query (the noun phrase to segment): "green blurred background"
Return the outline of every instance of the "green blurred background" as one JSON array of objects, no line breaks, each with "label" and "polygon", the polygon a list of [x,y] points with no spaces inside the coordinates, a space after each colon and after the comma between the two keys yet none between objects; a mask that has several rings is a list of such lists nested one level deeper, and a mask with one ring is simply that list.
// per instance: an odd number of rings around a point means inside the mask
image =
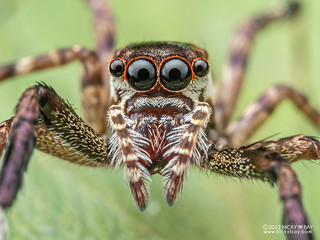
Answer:
[{"label": "green blurred background", "polygon": [[[13,208],[7,213],[10,226],[10,239],[247,239],[285,239],[282,235],[265,235],[262,230],[262,224],[281,224],[282,206],[276,189],[260,182],[241,181],[209,174],[193,169],[176,204],[172,207],[167,206],[162,195],[162,177],[153,176],[150,204],[146,211],[142,213],[137,210],[130,196],[128,187],[123,181],[123,172],[103,169],[92,169],[78,166],[35,152],[24,179],[24,185]],[[192,42],[208,49],[217,81],[220,79],[222,66],[226,58],[228,42],[235,26],[246,17],[282,3],[282,1],[258,0],[226,0],[222,1],[188,0],[134,0],[111,0],[117,24],[118,32],[117,47],[136,41],[167,40]],[[303,10],[298,18],[290,22],[286,21],[273,25],[259,34],[251,58],[246,81],[235,114],[239,115],[246,105],[256,99],[269,86],[280,82],[295,86],[305,93],[319,110],[320,80],[320,1],[316,0],[302,0]],[[90,12],[83,0],[27,0],[0,0],[0,64],[14,61],[22,57],[39,54],[58,48],[78,44],[91,48],[95,46]],[[5,81],[0,85],[0,122],[13,116],[13,110],[23,90],[39,81],[44,81],[55,88],[58,93],[74,105],[80,114],[80,77],[81,67],[79,63],[72,63],[67,66]],[[258,140],[274,134],[281,137],[300,133],[319,136],[319,131],[287,100],[275,112],[272,117],[251,140]],[[316,235],[320,237],[320,192],[319,188],[320,176],[320,167],[318,163],[303,162],[293,165],[303,185],[303,201]]]}]

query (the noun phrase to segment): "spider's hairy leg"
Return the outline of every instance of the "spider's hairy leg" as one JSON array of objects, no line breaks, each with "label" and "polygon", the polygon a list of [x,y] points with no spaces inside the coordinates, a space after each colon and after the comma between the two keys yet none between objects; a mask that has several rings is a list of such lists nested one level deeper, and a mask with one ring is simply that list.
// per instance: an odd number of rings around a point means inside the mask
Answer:
[{"label": "spider's hairy leg", "polygon": [[[71,107],[67,104],[55,93],[53,89],[43,85],[36,85],[26,90],[22,95],[19,101],[9,136],[9,143],[4,156],[4,160],[0,175],[0,207],[7,208],[11,206],[21,185],[24,172],[26,168],[34,147],[44,152],[78,164],[94,166],[105,166],[109,164],[107,148],[107,143],[90,127],[83,122],[75,113]],[[37,125],[40,120],[41,124]]]},{"label": "spider's hairy leg", "polygon": [[[0,225],[0,238],[5,239],[7,228],[3,210],[11,206],[22,183],[22,176],[27,167],[28,162],[35,144],[34,127],[38,120],[39,113],[38,104],[38,89],[33,88],[26,90],[20,99],[17,109],[14,124],[12,127],[12,120],[8,120],[2,123],[1,122],[0,147],[1,153],[5,146],[9,136],[10,143],[6,150],[2,167],[0,174],[0,216],[1,220]],[[15,144],[12,144],[13,140]]]},{"label": "spider's hairy leg", "polygon": [[1,207],[6,208],[11,206],[21,185],[23,173],[26,170],[28,162],[30,158],[35,144],[34,127],[37,124],[39,116],[39,87],[33,87],[26,90],[22,95],[17,106],[16,114],[9,137],[9,144],[5,152],[3,164],[0,175],[0,203]]},{"label": "spider's hairy leg", "polygon": [[31,73],[35,71],[61,66],[76,60],[81,60],[85,58],[90,55],[90,51],[80,46],[77,45],[70,48],[59,49],[51,51],[47,54],[36,56],[31,56],[23,58],[14,63],[9,64],[0,66],[0,82],[8,78]]},{"label": "spider's hairy leg", "polygon": [[13,119],[13,118],[10,119],[5,121],[1,123],[0,124],[0,159],[2,155],[7,143],[8,137],[10,132]]},{"label": "spider's hairy leg", "polygon": [[[102,66],[106,66],[106,63],[109,63],[113,57],[114,52],[115,48],[115,42],[116,30],[115,23],[111,9],[109,5],[106,0],[86,0],[92,10],[93,14],[94,25],[96,44],[96,52],[101,65]],[[105,94],[106,100],[106,111],[113,104],[113,100],[110,93],[110,75],[107,70],[103,70],[101,73],[104,86],[107,90]]]},{"label": "spider's hairy leg", "polygon": [[252,145],[253,148],[261,147],[270,151],[278,152],[289,161],[292,163],[301,160],[316,160],[320,159],[320,143],[315,137],[300,135],[297,135],[289,137],[283,138],[276,140],[264,141],[258,142]]},{"label": "spider's hairy leg", "polygon": [[211,107],[206,103],[199,103],[192,112],[185,116],[184,121],[186,123],[173,129],[170,135],[168,135],[169,146],[170,150],[166,151],[164,157],[168,157],[171,158],[161,174],[165,176],[165,184],[164,193],[167,203],[171,206],[174,202],[182,186],[185,174],[187,174],[190,161],[193,160],[192,164],[200,165],[201,154],[206,153],[208,149],[204,132],[211,114]]},{"label": "spider's hairy leg", "polygon": [[91,52],[84,58],[82,58],[83,67],[82,68],[81,94],[83,112],[85,121],[96,131],[101,135],[107,132],[107,120],[105,114],[108,108],[107,96],[109,89],[104,86],[103,77],[103,71],[107,72],[107,69],[103,69],[102,65],[99,62],[97,54],[95,52]]},{"label": "spider's hairy leg", "polygon": [[[208,159],[202,161],[201,166],[204,168],[217,173],[230,176],[252,179],[260,179],[271,183],[276,182],[278,183],[280,197],[283,203],[283,225],[307,225],[309,224],[307,216],[302,204],[301,187],[296,175],[290,165],[290,162],[279,153],[270,151],[262,147],[247,149],[246,147],[238,148],[231,148],[220,151],[214,151],[210,154]],[[312,234],[310,233],[305,235],[287,235],[287,239],[291,240],[300,239],[313,239]]]},{"label": "spider's hairy leg", "polygon": [[289,17],[294,16],[299,8],[298,2],[292,2],[280,8],[277,8],[272,11],[266,13],[249,19],[242,23],[236,30],[231,40],[227,62],[224,69],[222,79],[222,85],[220,89],[220,94],[216,100],[215,111],[218,130],[223,133],[227,126],[233,113],[244,78],[245,73],[249,56],[255,37],[259,31],[271,23],[278,20]]},{"label": "spider's hairy leg", "polygon": [[267,119],[274,110],[283,100],[288,99],[292,101],[298,109],[302,112],[314,123],[316,127],[320,130],[320,113],[312,106],[304,95],[297,90],[287,86],[283,85],[276,85],[267,90],[258,100],[247,107],[241,117],[233,122],[227,127],[226,134],[228,136],[229,140],[231,146],[238,146],[246,143],[246,142],[257,130]]},{"label": "spider's hairy leg", "polygon": [[55,50],[43,55],[23,58],[14,63],[0,66],[0,82],[8,78],[31,73],[37,71],[61,66],[67,64],[76,60],[80,60],[82,63],[82,103],[84,111],[84,116],[87,122],[100,134],[105,133],[107,124],[105,114],[107,110],[106,105],[106,90],[103,85],[101,73],[101,66],[96,53],[80,46],[77,45],[70,48],[61,49]]},{"label": "spider's hairy leg", "polygon": [[148,197],[148,190],[143,180],[151,181],[150,175],[145,165],[152,164],[148,153],[141,148],[149,144],[150,144],[148,139],[137,132],[128,128],[132,126],[131,120],[125,117],[124,113],[119,106],[113,105],[109,110],[108,114],[110,123],[114,133],[111,139],[110,144],[111,148],[110,153],[112,160],[111,164],[118,166],[123,164],[125,168],[125,179],[129,181],[130,186],[133,197],[138,207],[142,211],[146,208]]}]

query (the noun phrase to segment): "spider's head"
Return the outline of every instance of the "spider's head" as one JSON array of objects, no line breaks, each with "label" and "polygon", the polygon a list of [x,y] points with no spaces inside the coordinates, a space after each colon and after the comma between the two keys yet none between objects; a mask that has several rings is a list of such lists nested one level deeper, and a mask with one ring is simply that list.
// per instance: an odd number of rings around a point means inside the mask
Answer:
[{"label": "spider's head", "polygon": [[[194,45],[174,42],[150,42],[148,43],[132,44],[116,51],[114,57],[109,66],[109,70],[111,74],[112,93],[118,105],[128,109],[140,107],[159,107],[161,104],[161,99],[165,99],[168,104],[161,106],[168,108],[175,106],[178,101],[183,101],[185,110],[189,110],[193,108],[194,104],[200,101],[205,101],[207,86],[210,76],[210,66],[207,60],[208,56],[206,51]],[[151,100],[157,98],[157,102]]]}]

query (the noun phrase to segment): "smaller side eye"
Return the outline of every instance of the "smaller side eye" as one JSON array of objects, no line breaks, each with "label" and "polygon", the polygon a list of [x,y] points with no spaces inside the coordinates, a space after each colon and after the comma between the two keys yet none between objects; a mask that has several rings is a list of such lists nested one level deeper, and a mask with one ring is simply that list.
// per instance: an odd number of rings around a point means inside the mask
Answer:
[{"label": "smaller side eye", "polygon": [[203,77],[207,75],[209,71],[209,63],[208,65],[207,61],[200,59],[199,59],[195,61],[193,65],[193,70],[196,76],[201,77]]},{"label": "smaller side eye", "polygon": [[118,59],[114,59],[110,64],[109,66],[109,70],[112,75],[116,77],[119,77],[123,75],[125,67],[123,62],[122,61]]}]

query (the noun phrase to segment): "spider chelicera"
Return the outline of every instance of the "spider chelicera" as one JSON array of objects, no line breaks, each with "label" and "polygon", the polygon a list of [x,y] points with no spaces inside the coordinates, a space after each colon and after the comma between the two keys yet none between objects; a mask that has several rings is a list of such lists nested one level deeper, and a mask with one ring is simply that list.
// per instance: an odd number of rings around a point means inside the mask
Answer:
[{"label": "spider chelicera", "polygon": [[[308,225],[308,220],[301,201],[301,187],[290,164],[301,159],[319,159],[319,141],[313,137],[300,135],[275,140],[261,141],[248,145],[244,145],[250,137],[263,123],[282,100],[288,98],[308,117],[319,127],[320,115],[300,92],[290,87],[278,85],[267,90],[264,95],[246,109],[240,118],[230,123],[231,118],[242,83],[249,51],[254,37],[259,30],[274,21],[294,15],[298,8],[297,3],[291,3],[281,8],[250,19],[240,26],[231,41],[229,57],[224,74],[223,83],[217,96],[212,97],[214,87],[211,78],[210,66],[207,51],[192,44],[172,42],[149,42],[128,45],[114,52],[114,24],[109,7],[101,0],[87,0],[94,14],[97,49],[93,51],[79,46],[57,50],[42,56],[24,58],[12,64],[0,66],[0,80],[43,69],[63,65],[78,59],[83,63],[82,88],[84,122],[75,112],[52,88],[43,83],[28,88],[21,96],[14,117],[0,124],[0,157],[6,147],[3,165],[0,176],[0,206],[5,209],[11,206],[21,185],[24,172],[34,148],[51,155],[77,164],[96,167],[124,167],[125,177],[129,183],[132,195],[139,209],[143,210],[147,207],[148,197],[148,184],[153,174],[161,174],[164,178],[164,194],[168,205],[173,204],[191,165],[224,175],[250,179],[258,179],[279,185],[280,198],[283,202],[283,224],[300,225]],[[298,236],[302,239],[312,239],[312,234]],[[102,67],[109,58],[109,72]],[[297,236],[289,234],[288,239],[298,239]]]}]

